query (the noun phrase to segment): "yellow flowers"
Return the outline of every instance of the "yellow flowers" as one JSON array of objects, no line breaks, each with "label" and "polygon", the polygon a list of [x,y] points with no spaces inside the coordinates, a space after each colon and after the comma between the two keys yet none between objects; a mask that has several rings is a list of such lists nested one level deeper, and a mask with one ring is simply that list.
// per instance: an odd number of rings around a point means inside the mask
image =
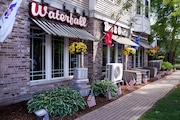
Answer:
[{"label": "yellow flowers", "polygon": [[87,48],[86,44],[85,44],[81,42],[73,42],[69,47],[68,49],[71,54],[78,54],[82,52],[86,52]]},{"label": "yellow flowers", "polygon": [[126,49],[125,47],[124,54],[124,55],[135,54],[136,52],[137,51],[133,48],[127,47]]},{"label": "yellow flowers", "polygon": [[149,56],[154,56],[156,52],[154,49],[150,49],[152,50],[149,50],[145,53]]},{"label": "yellow flowers", "polygon": [[164,56],[158,56],[158,59],[164,59],[166,57]]}]

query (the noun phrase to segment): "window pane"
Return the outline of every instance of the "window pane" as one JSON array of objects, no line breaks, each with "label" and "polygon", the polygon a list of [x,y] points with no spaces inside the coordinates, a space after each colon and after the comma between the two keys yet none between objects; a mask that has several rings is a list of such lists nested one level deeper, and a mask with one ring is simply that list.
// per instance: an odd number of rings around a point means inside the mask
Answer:
[{"label": "window pane", "polygon": [[149,4],[148,0],[146,0],[145,7],[145,15],[148,19],[149,15]]},{"label": "window pane", "polygon": [[111,44],[113,45],[110,47],[110,63],[115,63],[115,44]]},{"label": "window pane", "polygon": [[[69,52],[69,76],[73,75],[73,70],[74,68],[79,66],[79,57],[78,59],[79,55],[74,54],[70,54]],[[69,46],[72,42],[76,42],[76,40],[70,40],[69,42]]]},{"label": "window pane", "polygon": [[30,80],[36,80],[45,79],[45,35],[42,35],[43,31],[39,30],[37,30],[31,29],[30,47],[30,60],[31,58],[30,65]]},{"label": "window pane", "polygon": [[64,38],[56,36],[53,36],[52,39],[52,78],[59,77],[63,77],[64,75]]},{"label": "window pane", "polygon": [[139,0],[137,0],[136,10],[136,14],[141,14],[141,1]]},{"label": "window pane", "polygon": [[107,45],[105,44],[103,44],[103,61],[102,72],[105,72],[106,68],[107,58]]},{"label": "window pane", "polygon": [[123,54],[122,56],[123,53],[122,48],[122,44],[119,44],[118,42],[118,63],[122,63],[123,60],[122,59]]}]

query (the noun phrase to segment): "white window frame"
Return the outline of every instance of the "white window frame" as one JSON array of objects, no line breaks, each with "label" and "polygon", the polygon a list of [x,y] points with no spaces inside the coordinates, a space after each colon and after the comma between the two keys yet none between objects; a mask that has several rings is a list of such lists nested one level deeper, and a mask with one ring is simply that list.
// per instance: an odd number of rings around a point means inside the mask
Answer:
[{"label": "white window frame", "polygon": [[69,53],[68,49],[69,43],[69,38],[64,37],[64,60],[63,58],[64,62],[64,75],[65,76],[61,77],[52,78],[51,72],[52,70],[52,63],[51,65],[52,61],[52,36],[48,34],[46,34],[45,37],[45,55],[46,53],[45,60],[45,79],[42,79],[30,81],[30,86],[38,85],[40,84],[55,83],[53,82],[68,80],[73,78],[73,76],[69,76],[69,62],[65,62],[65,61],[69,61]]}]

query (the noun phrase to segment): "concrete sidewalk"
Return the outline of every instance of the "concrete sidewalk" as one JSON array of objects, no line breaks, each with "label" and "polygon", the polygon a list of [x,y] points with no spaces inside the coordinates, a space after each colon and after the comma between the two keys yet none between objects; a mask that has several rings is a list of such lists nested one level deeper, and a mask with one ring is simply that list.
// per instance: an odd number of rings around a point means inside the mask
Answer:
[{"label": "concrete sidewalk", "polygon": [[173,72],[173,74],[167,76],[161,79],[146,85],[139,89],[129,94],[125,95],[114,101],[108,104],[85,115],[81,117],[76,119],[77,120],[136,120],[152,107],[157,101],[163,97],[178,84],[180,83],[180,71],[175,71],[177,72]]}]

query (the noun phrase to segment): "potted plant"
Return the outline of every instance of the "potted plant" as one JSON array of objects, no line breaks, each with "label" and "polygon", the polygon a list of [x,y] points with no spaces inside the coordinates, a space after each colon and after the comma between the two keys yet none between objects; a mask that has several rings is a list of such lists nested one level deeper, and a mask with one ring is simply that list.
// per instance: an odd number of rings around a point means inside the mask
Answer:
[{"label": "potted plant", "polygon": [[151,60],[152,60],[154,56],[156,53],[157,52],[153,49],[151,49],[147,51],[146,54],[147,55],[148,55]]},{"label": "potted plant", "polygon": [[87,96],[89,93],[90,88],[88,76],[88,68],[84,68],[82,62],[83,64],[81,57],[82,59],[81,55],[83,55],[80,53],[83,53],[87,51],[87,47],[86,44],[85,44],[82,42],[73,42],[69,47],[68,49],[71,54],[79,55],[78,56],[78,60],[81,62],[78,62],[78,67],[75,67],[73,70],[73,80],[72,78],[73,83],[71,87],[72,88],[79,91],[82,96]]},{"label": "potted plant", "polygon": [[134,48],[128,47],[126,49],[125,47],[124,54],[125,55],[127,55],[136,54],[136,50]]},{"label": "potted plant", "polygon": [[82,42],[73,42],[69,47],[68,49],[71,54],[79,54],[83,52],[86,52],[87,51],[87,47],[86,44],[85,44]]}]

